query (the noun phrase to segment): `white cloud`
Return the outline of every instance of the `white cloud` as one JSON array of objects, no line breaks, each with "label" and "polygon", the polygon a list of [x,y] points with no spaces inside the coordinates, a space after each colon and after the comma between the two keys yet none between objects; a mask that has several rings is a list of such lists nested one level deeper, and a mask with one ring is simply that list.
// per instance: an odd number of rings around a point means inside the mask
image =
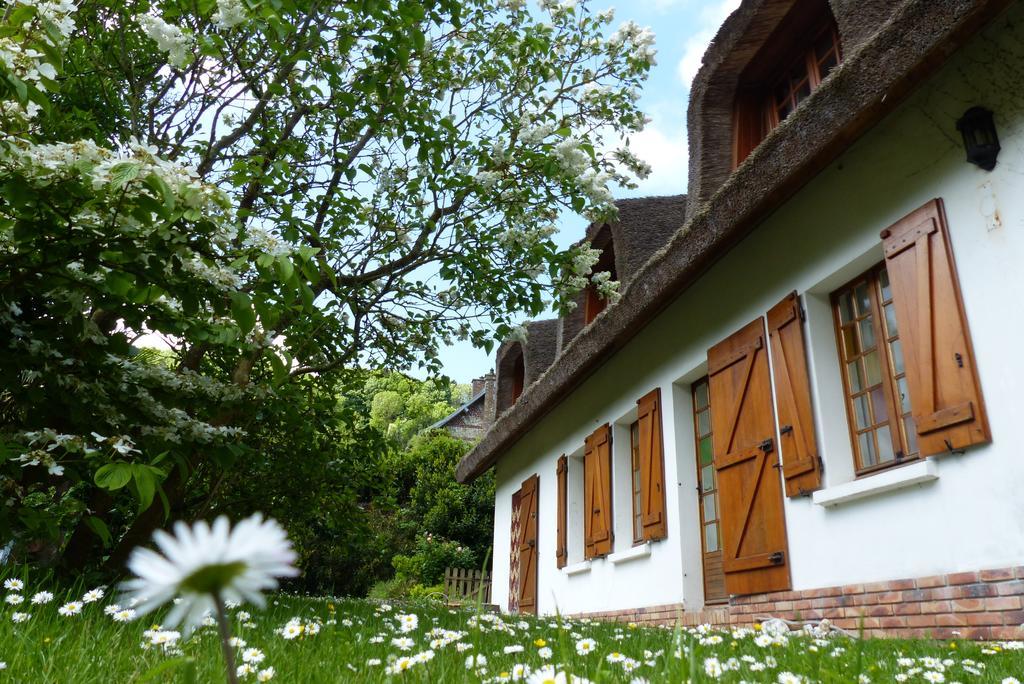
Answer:
[{"label": "white cloud", "polygon": [[630,193],[640,195],[660,195],[679,194],[686,191],[688,179],[688,149],[685,126],[679,126],[669,132],[652,123],[639,133],[630,138],[630,148],[636,156],[651,165],[652,172],[648,178],[639,182],[637,190]]},{"label": "white cloud", "polygon": [[688,89],[701,66],[703,56],[722,23],[740,4],[740,0],[720,0],[714,4],[704,8],[700,15],[700,28],[684,43],[684,53],[677,66],[677,72],[680,79]]}]

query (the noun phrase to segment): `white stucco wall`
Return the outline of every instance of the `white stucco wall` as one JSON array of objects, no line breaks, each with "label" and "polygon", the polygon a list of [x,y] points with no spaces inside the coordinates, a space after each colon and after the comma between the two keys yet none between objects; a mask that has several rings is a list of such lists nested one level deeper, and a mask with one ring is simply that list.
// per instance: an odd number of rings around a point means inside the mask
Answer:
[{"label": "white stucco wall", "polygon": [[[494,572],[496,601],[507,607],[511,494],[533,473],[540,474],[539,611],[573,613],[682,602],[688,610],[703,606],[694,451],[688,385],[706,372],[706,350],[764,312],[794,288],[804,297],[818,439],[825,466],[825,492],[853,479],[853,465],[828,293],[883,258],[878,232],[934,197],[943,198],[993,438],[992,444],[935,459],[937,480],[825,508],[811,498],[785,499],[792,588],[799,589],[1024,564],[1024,460],[1018,430],[1024,422],[1024,86],[1016,75],[1024,63],[1024,9],[1017,7],[978,36],[917,93],[776,212],[510,450],[498,464]],[[623,563],[595,559],[588,571],[569,575],[555,565],[556,459],[581,450],[585,437],[603,422],[627,422],[638,398],[656,386],[662,389],[669,537],[652,545],[650,556]],[[988,173],[966,163],[954,121],[970,106],[979,104],[994,109],[1002,150],[996,170]],[[629,482],[615,469],[616,553],[632,548],[629,520]],[[628,433],[615,432],[615,463],[628,458]],[[581,512],[570,507],[570,534],[582,536]],[[582,539],[570,549],[571,563],[582,555]]]}]

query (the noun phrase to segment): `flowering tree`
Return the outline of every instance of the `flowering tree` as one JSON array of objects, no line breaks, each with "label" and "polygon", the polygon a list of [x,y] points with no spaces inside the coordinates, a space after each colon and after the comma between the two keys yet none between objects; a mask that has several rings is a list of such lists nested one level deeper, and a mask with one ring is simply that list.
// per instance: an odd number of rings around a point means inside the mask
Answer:
[{"label": "flowering tree", "polygon": [[[357,365],[436,368],[437,346],[459,336],[485,346],[510,332],[513,315],[541,313],[548,297],[562,304],[585,283],[595,258],[587,249],[561,253],[551,240],[555,215],[566,207],[593,219],[613,214],[609,185],[647,172],[622,141],[645,124],[635,100],[654,57],[652,34],[629,22],[612,31],[612,12],[590,13],[583,2],[543,0],[538,9],[518,0],[380,0],[369,2],[120,0],[18,0],[7,9],[0,30],[0,93],[3,97],[0,196],[0,429],[5,457],[0,534],[63,540],[67,563],[95,561],[103,543],[115,564],[174,508],[180,514],[190,480],[221,477],[252,443],[246,439],[265,402],[296,401],[301,415],[301,387]],[[138,353],[141,335],[162,335],[171,354]]]}]

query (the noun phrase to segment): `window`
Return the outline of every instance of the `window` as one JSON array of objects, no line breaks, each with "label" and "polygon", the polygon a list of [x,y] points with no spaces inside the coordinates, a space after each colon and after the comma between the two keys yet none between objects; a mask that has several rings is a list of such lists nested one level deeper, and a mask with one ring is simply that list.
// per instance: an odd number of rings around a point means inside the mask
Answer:
[{"label": "window", "polygon": [[856,470],[858,475],[918,457],[917,430],[911,412],[911,401],[892,290],[885,265],[881,263],[834,293],[832,297],[842,368],[848,418],[854,450]]},{"label": "window", "polygon": [[771,94],[765,104],[767,130],[774,128],[792,112],[801,101],[805,99],[840,62],[840,48],[838,34],[834,26],[829,26],[821,30],[809,48],[799,54],[784,74],[776,81]]},{"label": "window", "polygon": [[641,493],[641,464],[640,441],[640,425],[638,420],[630,426],[631,475],[632,489],[632,519],[633,541],[636,544],[643,542],[643,523]]},{"label": "window", "polygon": [[739,165],[757,146],[766,135],[794,111],[801,101],[807,98],[843,59],[837,25],[825,0],[798,0],[739,77],[734,117],[733,168]]},{"label": "window", "polygon": [[712,426],[708,377],[693,383],[692,392],[697,461],[698,489],[703,555],[705,602],[711,603],[727,599],[725,585],[718,512],[717,483],[713,460]]},{"label": "window", "polygon": [[514,404],[522,393],[525,385],[525,372],[523,356],[521,352],[514,360],[513,369],[511,397],[511,403]]}]

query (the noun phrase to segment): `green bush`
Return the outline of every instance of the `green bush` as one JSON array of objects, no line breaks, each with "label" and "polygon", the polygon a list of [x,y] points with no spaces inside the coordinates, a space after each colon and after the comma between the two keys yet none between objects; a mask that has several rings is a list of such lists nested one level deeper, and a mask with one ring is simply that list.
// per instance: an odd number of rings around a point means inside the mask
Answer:
[{"label": "green bush", "polygon": [[388,580],[379,581],[371,587],[367,595],[369,599],[384,600],[394,600],[408,597],[413,583],[405,578],[401,578],[396,576]]},{"label": "green bush", "polygon": [[463,544],[426,533],[417,538],[415,553],[411,555],[396,555],[392,561],[396,571],[396,577],[406,579],[426,586],[438,584],[443,581],[445,568],[475,568],[477,563],[474,552]]}]

